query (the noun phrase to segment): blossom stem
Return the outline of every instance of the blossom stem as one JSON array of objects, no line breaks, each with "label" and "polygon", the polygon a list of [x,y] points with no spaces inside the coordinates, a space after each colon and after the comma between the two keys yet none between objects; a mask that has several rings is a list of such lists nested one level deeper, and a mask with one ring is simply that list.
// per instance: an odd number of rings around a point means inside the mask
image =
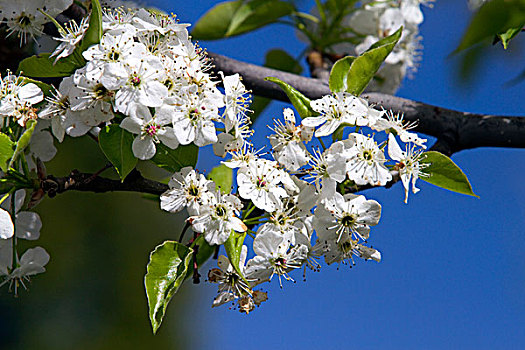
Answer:
[{"label": "blossom stem", "polygon": [[22,156],[23,157],[20,157],[22,165],[22,168],[25,176],[28,177],[30,173],[29,170],[26,158]]},{"label": "blossom stem", "polygon": [[255,208],[255,207],[251,201],[248,206],[248,208],[243,214],[242,218],[243,220],[247,218]]},{"label": "blossom stem", "polygon": [[14,193],[15,189],[16,188],[12,188],[9,192],[4,195],[0,200],[0,204],[2,204],[3,201],[7,198]]},{"label": "blossom stem", "polygon": [[179,238],[179,243],[182,243],[183,238],[186,232],[191,225],[189,222],[186,222],[186,223],[183,229]]},{"label": "blossom stem", "polygon": [[322,137],[318,137],[318,139],[320,143],[323,148],[323,151],[327,149],[327,148],[321,138]]}]

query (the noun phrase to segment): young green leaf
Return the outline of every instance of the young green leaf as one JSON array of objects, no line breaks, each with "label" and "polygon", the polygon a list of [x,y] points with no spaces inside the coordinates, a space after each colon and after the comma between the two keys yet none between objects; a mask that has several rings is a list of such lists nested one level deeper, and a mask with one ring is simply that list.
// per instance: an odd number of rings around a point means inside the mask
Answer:
[{"label": "young green leaf", "polygon": [[510,28],[505,32],[501,34],[497,35],[502,42],[502,44],[505,50],[508,48],[508,45],[511,40],[518,34],[522,31],[525,25],[525,21],[518,26],[519,27]]},{"label": "young green leaf", "polygon": [[229,37],[245,33],[259,28],[276,21],[280,18],[290,14],[294,11],[294,6],[288,2],[276,0],[253,0],[244,3],[235,13],[232,19],[226,35]]},{"label": "young green leaf", "polygon": [[1,133],[0,134],[0,169],[4,172],[8,171],[7,170],[8,162],[10,160],[14,153],[14,149],[13,148],[15,144],[16,143],[12,142],[8,135]]},{"label": "young green leaf", "polygon": [[229,193],[231,189],[233,181],[233,173],[232,169],[228,167],[223,164],[213,168],[208,175],[208,179],[214,181],[216,186],[217,190],[221,189],[223,193]]},{"label": "young green leaf", "polygon": [[199,148],[193,144],[183,146],[181,145],[175,149],[171,149],[163,144],[161,143],[156,145],[157,149],[155,156],[151,159],[158,167],[162,168],[171,172],[177,172],[182,168],[186,166],[190,166],[194,167],[197,163]]},{"label": "young green leaf", "polygon": [[58,61],[54,65],[54,58],[50,58],[50,53],[43,53],[43,54],[32,56],[21,61],[18,67],[17,74],[23,74],[30,77],[36,78],[63,77],[70,76],[80,66],[68,57],[66,57]]},{"label": "young green leaf", "polygon": [[358,96],[362,93],[381,66],[384,61],[392,51],[402,35],[402,27],[389,36],[380,40],[372,45],[369,49],[357,57],[347,56],[337,61],[332,68],[330,75],[329,82],[330,90],[333,92],[347,91],[353,95]]},{"label": "young green leaf", "polygon": [[123,129],[118,124],[112,124],[102,129],[99,134],[99,145],[103,152],[115,167],[122,181],[124,181],[125,177],[135,168],[138,160],[134,155],[132,149],[132,144],[134,140],[134,135]]},{"label": "young green leaf", "polygon": [[294,10],[294,6],[285,1],[273,0],[259,0],[243,1],[239,0],[222,2],[216,5],[203,15],[197,22],[193,28],[192,35],[193,39],[208,40],[214,40],[242,34],[259,28],[276,21],[282,17],[291,14]]},{"label": "young green leaf", "polygon": [[93,45],[99,43],[101,38],[103,34],[102,21],[102,11],[101,6],[99,0],[91,0],[91,13],[88,28],[78,48],[80,54],[88,48]]},{"label": "young green leaf", "polygon": [[478,197],[473,191],[468,179],[461,169],[448,157],[436,151],[429,151],[422,154],[426,156],[421,162],[422,163],[430,164],[423,171],[431,176],[429,177],[420,177],[420,179],[442,188],[452,191],[472,196]]},{"label": "young green leaf", "polygon": [[16,144],[15,150],[10,162],[9,163],[8,168],[11,168],[16,160],[20,154],[22,154],[29,144],[37,123],[37,121],[31,119],[26,122],[26,129],[20,137]]},{"label": "young green leaf", "polygon": [[238,8],[242,5],[242,1],[228,1],[219,3],[213,7],[202,16],[193,27],[191,34],[194,40],[214,40],[224,38],[229,28],[231,22]]},{"label": "young green leaf", "polygon": [[336,61],[332,67],[329,79],[329,87],[332,92],[339,92],[348,90],[348,85],[347,81],[349,77],[349,73],[352,63],[355,61],[356,57],[351,56],[347,56]]},{"label": "young green leaf", "polygon": [[525,1],[521,0],[492,0],[484,4],[474,15],[459,45],[453,53],[459,52],[487,39],[491,39],[497,35],[507,32],[510,28],[516,28],[525,23]]},{"label": "young green leaf", "polygon": [[309,99],[300,92],[288,84],[275,77],[266,77],[265,80],[270,81],[279,85],[286,94],[295,108],[303,119],[312,116],[317,115],[317,113],[311,108],[310,104],[311,100]]},{"label": "young green leaf", "polygon": [[244,278],[242,273],[239,268],[240,257],[244,240],[246,236],[246,233],[238,233],[232,230],[228,239],[224,244],[225,249],[228,257],[233,267],[239,275]]},{"label": "young green leaf", "polygon": [[154,334],[156,333],[162,322],[168,303],[177,291],[184,280],[189,265],[192,257],[192,250],[184,245],[173,241],[165,241],[164,243],[156,247],[154,251],[151,253],[144,281],[148,301],[149,311],[149,315]]}]

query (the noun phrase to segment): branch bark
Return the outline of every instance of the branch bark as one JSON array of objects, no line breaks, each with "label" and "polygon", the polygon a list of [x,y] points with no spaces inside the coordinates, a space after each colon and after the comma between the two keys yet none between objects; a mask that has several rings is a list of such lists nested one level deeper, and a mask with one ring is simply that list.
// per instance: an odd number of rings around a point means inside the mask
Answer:
[{"label": "branch bark", "polygon": [[[448,155],[462,150],[480,147],[502,147],[525,148],[525,118],[520,117],[485,115],[457,111],[403,98],[380,93],[366,93],[361,95],[371,103],[404,115],[405,121],[417,121],[418,125],[414,130],[440,139],[433,148]],[[275,84],[263,79],[269,75],[278,78],[292,86],[311,99],[317,99],[330,93],[327,83],[323,80],[301,76],[240,61],[221,55],[213,53],[208,54],[214,61],[215,71],[223,71],[226,75],[238,73],[243,77],[244,84],[256,95],[287,102],[287,95]]]},{"label": "branch bark", "polygon": [[98,176],[95,174],[85,173],[81,173],[77,171],[73,171],[69,176],[63,177],[59,177],[49,176],[42,182],[41,187],[50,197],[54,197],[56,194],[63,193],[67,191],[83,191],[99,193],[114,191],[121,191],[147,193],[157,195],[159,195],[169,189],[168,185],[152,180],[144,178],[138,170],[134,169],[125,179],[123,182]]}]

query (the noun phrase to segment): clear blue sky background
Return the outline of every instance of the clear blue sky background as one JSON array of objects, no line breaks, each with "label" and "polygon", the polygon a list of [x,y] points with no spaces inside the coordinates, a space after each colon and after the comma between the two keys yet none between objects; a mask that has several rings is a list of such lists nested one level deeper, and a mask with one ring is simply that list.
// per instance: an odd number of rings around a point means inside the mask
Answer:
[{"label": "clear blue sky background", "polygon": [[[214,309],[208,308],[216,292],[215,286],[186,286],[196,295],[187,302],[197,311],[188,316],[184,323],[198,325],[189,340],[192,348],[215,349],[343,349],[525,349],[525,279],[524,194],[525,150],[483,148],[456,153],[452,158],[467,174],[479,199],[456,194],[419,182],[421,192],[410,196],[408,205],[404,204],[401,183],[388,190],[380,189],[366,192],[366,196],[383,204],[383,214],[379,225],[372,230],[370,242],[382,252],[383,260],[380,264],[360,261],[351,271],[347,266],[323,266],[321,273],[309,273],[305,283],[298,272],[296,284],[286,283],[281,291],[276,281],[266,287],[270,300],[247,317],[225,307]],[[467,83],[458,83],[457,58],[447,59],[466,27],[470,15],[465,0],[440,0],[431,8],[424,8],[425,20],[421,27],[424,49],[421,65],[413,80],[406,80],[397,95],[408,98],[463,111],[508,115],[523,115],[523,84],[507,89],[502,85],[523,70],[523,37],[512,43],[510,52],[504,52],[499,47],[489,50],[476,79]],[[275,25],[234,39],[200,44],[212,51],[261,65],[267,50],[279,47],[296,56],[305,46],[296,39],[292,29],[283,25]],[[177,13],[182,22],[194,22],[215,2],[211,1],[187,2],[157,1],[159,6]],[[275,103],[265,112],[266,119],[279,116],[285,104]],[[176,326],[175,316],[168,316],[163,326],[164,333]],[[264,119],[256,124],[257,133],[264,132]],[[300,5],[307,11],[313,4],[305,1]],[[200,167],[209,164],[201,159]]]}]

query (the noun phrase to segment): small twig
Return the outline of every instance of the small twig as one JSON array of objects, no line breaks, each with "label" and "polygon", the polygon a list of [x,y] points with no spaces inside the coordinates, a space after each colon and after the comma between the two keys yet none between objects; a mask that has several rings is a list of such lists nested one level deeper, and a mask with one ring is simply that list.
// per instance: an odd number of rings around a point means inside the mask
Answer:
[{"label": "small twig", "polygon": [[191,225],[187,220],[186,223],[183,229],[179,238],[179,243],[182,243],[183,238],[186,232]]},{"label": "small twig", "polygon": [[[198,270],[197,253],[198,255],[199,245],[195,244],[193,248],[192,261],[193,259],[193,283],[195,284],[199,284],[201,275],[199,274]],[[193,240],[195,241],[198,235],[195,231]]]}]

